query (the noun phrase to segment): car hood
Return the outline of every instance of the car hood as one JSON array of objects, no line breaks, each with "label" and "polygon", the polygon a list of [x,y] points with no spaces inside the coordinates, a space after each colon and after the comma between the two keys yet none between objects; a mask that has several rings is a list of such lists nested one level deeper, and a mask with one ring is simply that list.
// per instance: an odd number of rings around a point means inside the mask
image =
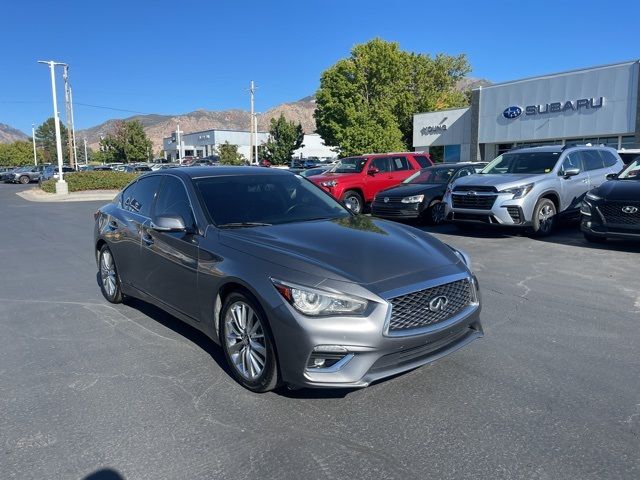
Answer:
[{"label": "car hood", "polygon": [[[284,267],[332,279],[357,283],[365,285],[386,281],[395,277],[407,276],[424,271],[432,272],[443,267],[460,263],[459,259],[445,244],[423,232],[408,226],[364,216],[355,216],[337,220],[314,221],[220,231],[220,242],[226,246]],[[458,271],[463,271],[464,267],[460,266]]]},{"label": "car hood", "polygon": [[446,190],[446,184],[403,184],[380,191],[375,197],[382,197],[386,196],[395,198],[423,194],[428,195],[437,194]]},{"label": "car hood", "polygon": [[596,194],[607,200],[616,201],[638,201],[640,198],[640,179],[634,179],[632,180],[613,180],[605,182],[599,187],[595,191]]},{"label": "car hood", "polygon": [[325,172],[324,174],[306,177],[313,182],[317,184],[325,181],[336,180],[347,180],[359,178],[361,174],[359,173],[345,173]]},{"label": "car hood", "polygon": [[537,181],[541,180],[549,174],[476,174],[461,178],[455,181],[455,186],[459,186],[463,185],[470,186],[491,186],[495,187],[499,190]]}]

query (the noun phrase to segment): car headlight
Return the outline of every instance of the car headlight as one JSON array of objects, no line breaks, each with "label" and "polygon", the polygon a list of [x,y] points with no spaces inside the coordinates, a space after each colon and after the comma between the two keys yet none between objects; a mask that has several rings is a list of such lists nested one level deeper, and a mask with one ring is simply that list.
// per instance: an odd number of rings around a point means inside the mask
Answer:
[{"label": "car headlight", "polygon": [[588,192],[585,197],[589,200],[596,201],[601,200],[601,197],[592,192]]},{"label": "car headlight", "polygon": [[337,181],[333,180],[329,181],[321,182],[321,185],[327,187],[334,187],[337,185]]},{"label": "car headlight", "polygon": [[274,286],[287,302],[302,314],[310,316],[324,316],[342,314],[358,315],[363,313],[368,305],[368,301],[364,299],[347,295],[324,291],[309,287],[296,285],[274,279],[272,279]]},{"label": "car headlight", "polygon": [[469,256],[466,252],[457,249],[451,246],[452,245],[444,244],[448,246],[453,252],[468,268],[470,270],[472,269],[471,260]]},{"label": "car headlight", "polygon": [[506,193],[513,194],[513,199],[521,198],[527,195],[531,191],[534,186],[534,183],[524,185],[510,188],[498,191],[501,193]]},{"label": "car headlight", "polygon": [[421,194],[420,195],[416,195],[402,198],[401,203],[407,203],[405,204],[416,203],[420,203],[424,200],[424,196],[425,195]]}]

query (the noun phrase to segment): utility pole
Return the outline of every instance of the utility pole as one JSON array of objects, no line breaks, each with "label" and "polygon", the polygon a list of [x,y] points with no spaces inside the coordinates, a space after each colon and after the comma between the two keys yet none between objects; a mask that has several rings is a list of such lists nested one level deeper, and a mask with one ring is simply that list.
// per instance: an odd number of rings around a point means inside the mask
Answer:
[{"label": "utility pole", "polygon": [[[254,119],[254,97],[255,89],[254,82],[252,79],[250,86],[250,138],[249,161],[249,165],[253,165],[254,161],[253,160],[253,141]],[[257,156],[256,159],[257,162]]]},{"label": "utility pole", "polygon": [[33,151],[34,161],[34,165],[37,166],[37,155],[36,150],[35,131],[35,126],[36,125],[32,124],[32,133]]},{"label": "utility pole", "polygon": [[73,147],[72,129],[71,120],[71,111],[70,94],[70,90],[68,78],[68,65],[65,64],[63,71],[64,88],[65,94],[65,100],[67,131],[68,142],[69,158],[69,163],[71,168],[75,168],[75,163],[73,155],[74,152]]},{"label": "utility pole", "polygon": [[77,148],[75,132],[74,116],[73,103],[72,89],[69,85],[70,108],[71,116],[71,129],[72,133],[73,151],[73,155],[76,165],[76,170],[78,167],[78,163]]},{"label": "utility pole", "polygon": [[58,180],[56,183],[56,194],[68,194],[68,186],[63,177],[63,159],[59,117],[58,113],[56,92],[55,71],[55,65],[61,65],[63,66],[67,64],[53,61],[38,61],[38,63],[47,64],[50,69],[54,117],[54,121],[56,137],[56,145],[58,165],[59,172],[58,175]]},{"label": "utility pole", "polygon": [[87,145],[87,141],[86,137],[82,140],[84,140],[84,149],[85,165],[88,165]]}]

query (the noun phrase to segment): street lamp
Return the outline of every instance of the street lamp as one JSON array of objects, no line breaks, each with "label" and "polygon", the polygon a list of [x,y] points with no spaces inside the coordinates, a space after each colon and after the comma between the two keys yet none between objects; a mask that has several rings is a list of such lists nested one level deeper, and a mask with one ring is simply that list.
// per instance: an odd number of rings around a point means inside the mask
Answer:
[{"label": "street lamp", "polygon": [[54,116],[54,121],[56,137],[56,145],[59,175],[56,184],[56,194],[62,194],[60,195],[68,194],[68,186],[66,182],[63,178],[63,160],[61,136],[58,112],[56,92],[55,73],[55,66],[66,66],[66,63],[56,62],[51,60],[49,61],[37,61],[39,63],[48,65],[50,69]]},{"label": "street lamp", "polygon": [[33,149],[34,161],[34,165],[37,166],[37,157],[36,150],[35,131],[35,126],[36,125],[32,124],[32,135]]}]

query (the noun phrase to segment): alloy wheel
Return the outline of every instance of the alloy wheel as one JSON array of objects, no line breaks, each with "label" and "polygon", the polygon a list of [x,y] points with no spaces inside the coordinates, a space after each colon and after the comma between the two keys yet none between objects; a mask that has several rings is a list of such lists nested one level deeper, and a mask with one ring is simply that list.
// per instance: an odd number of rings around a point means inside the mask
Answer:
[{"label": "alloy wheel", "polygon": [[437,225],[443,222],[445,218],[445,207],[443,202],[438,202],[431,207],[431,218],[433,225]]},{"label": "alloy wheel", "polygon": [[234,367],[244,379],[253,381],[263,373],[267,360],[267,350],[264,330],[260,319],[252,308],[246,302],[238,301],[229,307],[225,316],[225,340],[228,353]]},{"label": "alloy wheel", "polygon": [[551,228],[553,224],[555,214],[555,210],[552,206],[548,204],[544,204],[540,209],[538,213],[538,218],[541,232],[548,232]]},{"label": "alloy wheel", "polygon": [[115,266],[111,252],[107,249],[102,251],[100,261],[100,272],[102,283],[107,294],[110,298],[114,298],[117,293],[117,282]]},{"label": "alloy wheel", "polygon": [[361,209],[360,199],[355,196],[349,196],[345,199],[345,203],[349,206],[351,211],[355,213],[360,213]]}]

